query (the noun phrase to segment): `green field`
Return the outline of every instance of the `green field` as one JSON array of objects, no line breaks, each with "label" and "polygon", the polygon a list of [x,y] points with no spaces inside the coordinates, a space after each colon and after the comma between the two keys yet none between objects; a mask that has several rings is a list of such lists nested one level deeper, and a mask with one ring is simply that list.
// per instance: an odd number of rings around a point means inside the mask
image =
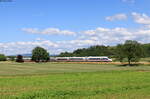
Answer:
[{"label": "green field", "polygon": [[14,63],[0,63],[0,99],[149,99],[150,97],[150,66],[146,65],[141,66],[125,67],[117,65],[95,64],[82,64],[48,63],[43,64],[27,63],[22,64]]}]

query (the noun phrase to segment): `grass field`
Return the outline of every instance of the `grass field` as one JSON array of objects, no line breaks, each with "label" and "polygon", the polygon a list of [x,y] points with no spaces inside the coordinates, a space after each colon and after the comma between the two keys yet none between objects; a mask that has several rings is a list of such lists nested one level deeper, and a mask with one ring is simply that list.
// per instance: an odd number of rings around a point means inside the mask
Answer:
[{"label": "grass field", "polygon": [[42,64],[28,63],[21,64],[15,63],[0,63],[0,99],[149,99],[150,97],[150,66],[147,65],[130,67],[123,67],[118,65],[94,64],[83,64],[51,63]]}]

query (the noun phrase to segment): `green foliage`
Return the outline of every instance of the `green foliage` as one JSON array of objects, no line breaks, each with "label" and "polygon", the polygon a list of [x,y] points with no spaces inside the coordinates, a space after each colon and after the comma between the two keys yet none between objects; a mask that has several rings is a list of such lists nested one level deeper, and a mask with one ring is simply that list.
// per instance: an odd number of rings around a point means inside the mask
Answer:
[{"label": "green foliage", "polygon": [[102,46],[99,45],[95,45],[97,46],[92,46],[88,48],[76,49],[78,50],[73,51],[73,53],[67,53],[69,52],[62,53],[58,56],[66,57],[71,56],[76,56],[80,57],[85,56],[113,56],[114,51],[113,53],[114,49],[113,47],[106,46],[100,45]]},{"label": "green foliage", "polygon": [[116,57],[121,63],[125,57],[126,58],[128,62],[129,65],[131,65],[131,62],[137,62],[141,59],[140,58],[144,56],[144,52],[142,47],[141,44],[136,41],[128,40],[124,43],[125,44],[119,45],[121,44],[117,45],[116,50]]},{"label": "green foliage", "polygon": [[150,57],[150,44],[143,44],[142,47],[144,51],[144,55],[146,56],[143,57]]},{"label": "green foliage", "polygon": [[123,45],[119,44],[118,44],[115,51],[115,53],[116,51],[115,58],[121,62],[123,62],[123,61],[125,57],[123,49]]},{"label": "green foliage", "polygon": [[61,52],[59,56],[62,57],[69,57],[73,56],[73,54],[68,52],[62,52],[62,54]]},{"label": "green foliage", "polygon": [[0,54],[0,61],[6,61],[7,60],[5,55],[4,54]]},{"label": "green foliage", "polygon": [[23,63],[24,62],[23,57],[22,55],[18,55],[16,61],[16,62]]},{"label": "green foliage", "polygon": [[48,51],[41,47],[35,47],[37,48],[33,49],[32,54],[32,60],[36,62],[45,62],[49,61],[49,53],[47,52]]},{"label": "green foliage", "polygon": [[92,46],[86,49],[85,48],[81,49],[79,49],[73,52],[73,54],[75,54],[77,56],[110,56],[110,52],[108,48],[108,47],[101,45],[102,46],[97,45],[96,46]]},{"label": "green foliage", "polygon": [[6,56],[8,57],[10,61],[15,61],[15,56]]},{"label": "green foliage", "polygon": [[78,49],[73,52],[73,55],[76,56],[80,57],[81,56],[88,56],[90,53],[90,49],[86,48],[88,49],[84,48],[82,49]]},{"label": "green foliage", "polygon": [[139,61],[142,56],[143,58],[143,50],[141,44],[136,41],[128,40],[127,40],[124,45],[124,50],[123,50],[126,57],[127,57],[129,65],[130,65],[130,64],[132,61],[135,62]]}]

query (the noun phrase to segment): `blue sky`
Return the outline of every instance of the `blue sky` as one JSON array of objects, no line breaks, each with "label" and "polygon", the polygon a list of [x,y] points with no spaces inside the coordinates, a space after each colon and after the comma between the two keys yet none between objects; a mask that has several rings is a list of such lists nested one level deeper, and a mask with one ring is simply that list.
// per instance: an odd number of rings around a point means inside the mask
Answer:
[{"label": "blue sky", "polygon": [[142,43],[150,43],[150,11],[149,13],[150,8],[149,3],[150,5],[150,0],[11,0],[14,2],[0,2],[0,52],[8,55],[15,54],[31,53],[32,49],[36,46],[41,46],[45,48],[52,54],[57,54],[64,51],[72,51],[78,48],[88,47],[89,46],[98,44],[101,45],[115,45],[129,39],[138,41]]}]

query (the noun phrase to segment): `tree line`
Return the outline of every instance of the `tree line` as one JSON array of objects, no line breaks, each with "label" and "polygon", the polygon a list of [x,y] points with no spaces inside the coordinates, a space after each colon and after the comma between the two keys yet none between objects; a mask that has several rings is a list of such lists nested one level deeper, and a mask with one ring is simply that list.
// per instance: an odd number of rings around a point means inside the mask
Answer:
[{"label": "tree line", "polygon": [[[142,50],[142,53],[145,55],[142,55],[143,58],[148,57],[150,57],[150,44],[140,44],[139,42],[130,40],[126,40],[128,41],[125,41],[125,43],[116,45],[117,46],[112,46],[98,45],[92,46],[88,48],[84,48],[78,49],[72,52],[64,52],[60,53],[59,57],[63,57],[74,56],[80,56],[78,57],[87,56],[108,56],[112,58],[116,58],[116,57],[120,51],[121,53],[122,51],[123,50],[119,47],[126,45],[128,44],[126,43],[131,43],[133,45],[139,45]],[[130,46],[133,48],[134,48],[134,46]],[[137,50],[139,50],[138,48]]]},{"label": "tree line", "polygon": [[[120,61],[121,62],[127,61],[129,64],[130,66],[131,62],[137,62],[141,59],[140,58],[150,57],[150,44],[142,44],[136,41],[130,40],[128,40],[124,42],[126,43],[115,45],[117,46],[110,46],[98,45],[92,46],[88,48],[84,48],[78,49],[72,52],[63,52],[58,55],[60,57],[71,57],[75,56],[76,57],[93,56],[107,56],[111,58],[115,58],[115,59]],[[48,62],[50,56],[47,50],[41,47],[37,47],[32,50],[32,61],[39,62]],[[13,56],[10,56],[6,57],[5,55],[1,54],[0,55],[0,61],[4,61],[8,60],[5,58],[8,58],[12,60],[12,61],[16,60],[16,62],[24,62],[23,57],[24,56],[18,55],[17,57]]]},{"label": "tree line", "polygon": [[111,58],[115,58],[117,61],[124,62],[128,62],[129,65],[131,65],[131,62],[137,62],[142,58],[150,57],[150,44],[142,44],[136,41],[132,40],[126,40],[128,41],[124,41],[126,42],[122,44],[118,44],[117,46],[110,46],[98,45],[92,46],[88,48],[86,48],[78,49],[70,53],[71,52],[64,52],[60,53],[59,57],[78,56],[78,57],[87,56],[107,56]]}]

